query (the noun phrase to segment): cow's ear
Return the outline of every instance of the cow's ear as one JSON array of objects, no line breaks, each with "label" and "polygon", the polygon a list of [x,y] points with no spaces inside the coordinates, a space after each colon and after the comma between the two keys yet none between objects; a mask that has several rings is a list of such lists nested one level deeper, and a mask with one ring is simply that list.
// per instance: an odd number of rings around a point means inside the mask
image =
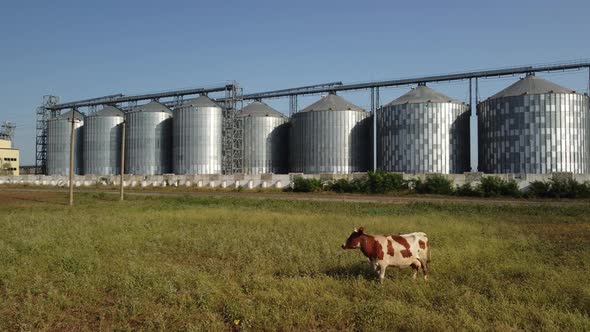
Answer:
[{"label": "cow's ear", "polygon": [[357,232],[360,234],[363,234],[364,231],[364,227],[360,227]]}]

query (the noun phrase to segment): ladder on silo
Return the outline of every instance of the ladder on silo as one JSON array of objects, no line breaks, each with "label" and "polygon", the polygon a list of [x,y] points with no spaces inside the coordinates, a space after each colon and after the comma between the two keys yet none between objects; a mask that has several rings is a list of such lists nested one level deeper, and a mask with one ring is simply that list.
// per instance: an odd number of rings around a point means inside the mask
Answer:
[{"label": "ladder on silo", "polygon": [[226,85],[225,96],[223,103],[223,121],[222,164],[222,170],[223,174],[228,174],[243,173],[243,122],[241,117],[237,116],[239,111],[238,106],[242,103],[240,91],[235,81],[234,83]]},{"label": "ladder on silo", "polygon": [[46,170],[47,139],[47,120],[60,114],[60,111],[51,110],[50,107],[57,105],[59,102],[59,97],[50,95],[45,96],[43,96],[43,102],[41,106],[36,109],[36,150],[35,169],[37,174],[45,174]]}]

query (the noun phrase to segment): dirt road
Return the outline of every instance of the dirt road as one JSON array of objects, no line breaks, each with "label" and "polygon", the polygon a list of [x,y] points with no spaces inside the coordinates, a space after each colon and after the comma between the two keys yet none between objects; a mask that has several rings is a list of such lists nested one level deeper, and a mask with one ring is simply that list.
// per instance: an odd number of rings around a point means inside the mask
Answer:
[{"label": "dirt road", "polygon": [[[179,189],[174,191],[129,190],[124,193],[127,195],[144,195],[183,196],[187,195],[197,197],[224,197],[258,199],[302,200],[369,203],[398,204],[407,204],[420,202],[443,203],[466,204],[523,205],[585,205],[590,204],[589,200],[538,200],[503,198],[482,198],[431,196],[396,196],[320,193],[315,194],[307,193],[290,193],[246,192],[216,191],[185,191]],[[5,199],[10,199],[11,195],[21,196],[28,193],[34,196],[41,194],[56,193],[67,193],[67,189],[57,188],[6,188],[0,187],[0,202]],[[117,194],[118,190],[106,189],[108,190],[90,189],[76,189],[76,193],[100,193],[100,192]]]}]

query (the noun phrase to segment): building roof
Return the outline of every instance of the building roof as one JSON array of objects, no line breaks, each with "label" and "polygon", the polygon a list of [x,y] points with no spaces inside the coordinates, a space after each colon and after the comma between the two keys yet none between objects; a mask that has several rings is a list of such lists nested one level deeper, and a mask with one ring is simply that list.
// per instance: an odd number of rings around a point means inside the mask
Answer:
[{"label": "building roof", "polygon": [[179,106],[184,107],[214,107],[221,108],[221,106],[206,96],[204,95],[199,96],[199,97],[185,101]]},{"label": "building roof", "polygon": [[171,110],[166,106],[157,101],[153,101],[147,104],[138,106],[132,109],[132,112],[158,112],[171,113]]},{"label": "building roof", "polygon": [[81,113],[77,111],[73,111],[71,110],[69,111],[64,113],[60,115],[53,119],[62,120],[66,120],[70,121],[72,116],[72,112],[74,112],[75,115],[74,116],[76,120],[84,121],[84,115]]},{"label": "building roof", "polygon": [[94,113],[87,115],[90,117],[116,117],[118,116],[123,117],[124,113],[119,109],[113,106],[106,106],[101,109],[101,110]]},{"label": "building roof", "polygon": [[240,113],[240,116],[259,117],[285,117],[283,114],[264,103],[259,101],[254,101],[248,105],[243,108]]},{"label": "building roof", "polygon": [[515,96],[519,96],[527,94],[532,95],[537,94],[556,93],[554,94],[565,93],[575,93],[575,91],[564,87],[554,83],[533,75],[530,75],[518,80],[518,81],[489,98],[490,99]]},{"label": "building roof", "polygon": [[405,94],[385,105],[385,107],[389,106],[406,104],[429,103],[460,103],[462,102],[453,99],[428,87],[424,85],[419,85]]},{"label": "building roof", "polygon": [[365,110],[353,104],[341,97],[334,94],[328,94],[316,102],[303,109],[303,110],[299,112],[326,111],[328,110],[333,111],[344,111],[348,110],[359,111],[365,111]]},{"label": "building roof", "polygon": [[13,149],[12,146],[12,141],[6,138],[0,137],[0,149],[7,150],[19,150],[17,149]]}]

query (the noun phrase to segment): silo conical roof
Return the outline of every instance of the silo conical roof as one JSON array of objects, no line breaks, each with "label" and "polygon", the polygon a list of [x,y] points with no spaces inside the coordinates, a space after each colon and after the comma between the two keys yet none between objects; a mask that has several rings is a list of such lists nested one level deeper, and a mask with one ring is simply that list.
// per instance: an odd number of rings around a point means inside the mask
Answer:
[{"label": "silo conical roof", "polygon": [[462,102],[453,99],[428,87],[424,85],[419,85],[411,90],[405,94],[385,105],[385,107],[389,106],[406,104],[425,103],[429,102],[432,103],[460,103]]},{"label": "silo conical roof", "polygon": [[333,111],[344,111],[348,110],[361,111],[365,111],[365,110],[353,104],[341,97],[334,94],[328,94],[328,95],[321,98],[321,99],[307,107],[299,112],[326,111],[326,110]]},{"label": "silo conical roof", "polygon": [[153,101],[147,104],[135,107],[132,111],[135,112],[160,112],[171,113],[171,110],[166,106],[157,101]]},{"label": "silo conical roof", "polygon": [[489,98],[490,99],[515,96],[519,96],[527,94],[534,95],[532,94],[561,93],[575,93],[575,91],[538,77],[530,75],[523,78]]},{"label": "silo conical roof", "polygon": [[74,118],[77,120],[83,121],[84,119],[84,115],[81,113],[77,111],[72,111],[72,110],[55,117],[55,119],[62,120],[71,120],[72,114],[73,112],[74,114]]},{"label": "silo conical roof", "polygon": [[221,106],[206,96],[202,95],[198,97],[184,102],[179,106],[186,107],[216,107],[221,108]]},{"label": "silo conical roof", "polygon": [[101,117],[118,116],[123,117],[124,113],[119,109],[113,106],[106,106],[101,109],[101,110],[89,115],[91,117]]},{"label": "silo conical roof", "polygon": [[284,115],[263,102],[255,101],[244,107],[240,113],[240,116],[261,117],[284,117]]}]

